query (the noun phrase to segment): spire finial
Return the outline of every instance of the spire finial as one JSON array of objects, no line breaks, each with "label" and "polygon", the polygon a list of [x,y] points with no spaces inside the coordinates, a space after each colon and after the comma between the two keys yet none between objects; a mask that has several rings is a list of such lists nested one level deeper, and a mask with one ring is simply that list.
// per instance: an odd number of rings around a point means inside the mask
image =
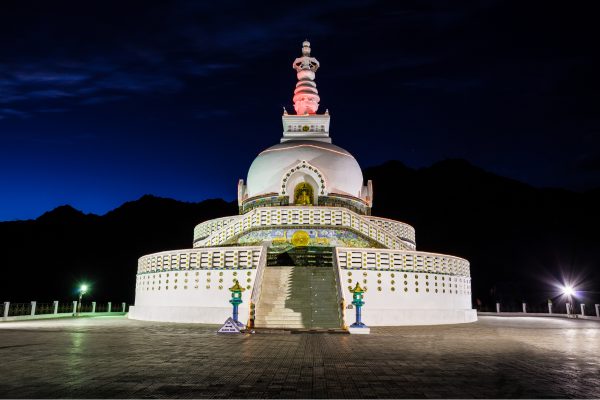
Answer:
[{"label": "spire finial", "polygon": [[293,63],[293,67],[297,72],[298,83],[296,85],[293,98],[295,111],[298,115],[315,114],[318,109],[320,98],[314,81],[316,72],[320,65],[317,59],[310,56],[311,50],[309,40],[304,40],[302,50],[302,57],[296,58]]}]

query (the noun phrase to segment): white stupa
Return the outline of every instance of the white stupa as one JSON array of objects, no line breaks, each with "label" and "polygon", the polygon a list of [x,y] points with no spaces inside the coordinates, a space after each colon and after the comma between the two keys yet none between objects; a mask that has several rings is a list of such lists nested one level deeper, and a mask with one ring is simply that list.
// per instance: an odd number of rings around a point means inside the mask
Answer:
[{"label": "white stupa", "polygon": [[[246,182],[240,180],[238,186],[239,215],[206,221],[195,227],[193,248],[161,252],[140,257],[138,265],[135,306],[130,307],[129,317],[134,319],[177,322],[222,323],[231,315],[230,289],[237,281],[243,289],[239,321],[253,327],[296,329],[345,329],[354,322],[351,290],[358,284],[364,289],[363,321],[370,326],[461,323],[476,321],[476,313],[471,306],[471,287],[468,261],[454,256],[416,251],[415,231],[410,225],[389,219],[371,216],[373,193],[371,181],[364,184],[361,167],[349,152],[333,144],[329,135],[330,114],[317,114],[320,99],[315,82],[315,73],[321,64],[311,55],[310,42],[304,41],[301,56],[292,63],[298,78],[293,98],[296,115],[288,114],[284,109],[282,138],[279,143],[261,152],[250,166]],[[376,182],[382,186],[393,182]]]}]

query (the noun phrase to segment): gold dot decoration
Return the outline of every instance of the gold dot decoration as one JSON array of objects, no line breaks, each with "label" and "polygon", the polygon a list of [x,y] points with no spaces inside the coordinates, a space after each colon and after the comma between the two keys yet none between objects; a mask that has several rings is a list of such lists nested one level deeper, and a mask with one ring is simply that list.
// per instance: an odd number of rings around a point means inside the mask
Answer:
[{"label": "gold dot decoration", "polygon": [[405,286],[404,291],[407,292],[408,290],[407,286],[406,288]]},{"label": "gold dot decoration", "polygon": [[395,276],[394,272],[393,274],[392,272],[391,277],[394,278]]},{"label": "gold dot decoration", "polygon": [[377,289],[379,291],[381,291],[382,289],[379,285]]},{"label": "gold dot decoration", "polygon": [[249,284],[251,282],[251,278],[248,278],[247,281]]},{"label": "gold dot decoration", "polygon": [[407,274],[404,274],[404,278],[406,279],[407,278]]},{"label": "gold dot decoration", "polygon": [[347,279],[348,283],[352,283],[352,279],[348,279],[348,281]]},{"label": "gold dot decoration", "polygon": [[223,276],[223,272],[219,272],[219,276]]},{"label": "gold dot decoration", "polygon": [[395,287],[392,286],[391,289],[391,291],[395,291]]},{"label": "gold dot decoration", "polygon": [[363,282],[365,285],[367,283],[367,279],[364,279]]},{"label": "gold dot decoration", "polygon": [[381,277],[381,273],[377,273],[377,276],[380,277]]},{"label": "gold dot decoration", "polygon": [[404,281],[404,285],[407,285],[407,281]]},{"label": "gold dot decoration", "polygon": [[415,288],[415,292],[419,292],[419,289],[417,288]]},{"label": "gold dot decoration", "polygon": [[223,288],[222,284],[221,286],[220,284],[218,288],[220,289],[218,290],[220,290],[224,289]]},{"label": "gold dot decoration", "polygon": [[364,276],[366,277],[368,275],[367,272],[364,272],[363,275]]},{"label": "gold dot decoration", "polygon": [[247,285],[246,289],[250,290],[251,288],[251,286],[249,285]]},{"label": "gold dot decoration", "polygon": [[395,284],[395,280],[391,280],[391,284],[394,285]]},{"label": "gold dot decoration", "polygon": [[248,271],[247,274],[249,277],[251,275],[251,271]]}]

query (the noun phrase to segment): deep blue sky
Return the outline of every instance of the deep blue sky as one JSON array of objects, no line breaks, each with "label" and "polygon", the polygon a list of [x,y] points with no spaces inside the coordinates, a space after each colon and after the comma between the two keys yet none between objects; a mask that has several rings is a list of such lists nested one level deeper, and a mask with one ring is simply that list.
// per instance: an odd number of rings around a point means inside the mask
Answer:
[{"label": "deep blue sky", "polygon": [[335,143],[351,151],[364,168],[395,158],[412,167],[421,167],[446,158],[464,158],[484,169],[535,185],[585,190],[600,186],[600,63],[597,56],[600,33],[597,2],[495,1],[456,2],[344,1],[323,2],[177,2],[117,1],[79,2],[4,1],[0,3],[0,220],[28,219],[64,203],[99,215],[146,193],[193,202],[212,197],[235,198],[237,178],[244,178],[255,154],[280,140],[282,105],[291,110],[295,75],[290,63],[300,54],[302,40],[308,38],[322,68],[316,73],[322,108],[332,113],[331,134]]}]

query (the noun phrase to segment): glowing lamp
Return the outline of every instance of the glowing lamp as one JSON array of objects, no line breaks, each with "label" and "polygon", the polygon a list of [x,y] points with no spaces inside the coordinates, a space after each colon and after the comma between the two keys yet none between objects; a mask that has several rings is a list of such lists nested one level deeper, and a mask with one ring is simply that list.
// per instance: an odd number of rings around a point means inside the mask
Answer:
[{"label": "glowing lamp", "polygon": [[567,285],[563,287],[563,294],[568,295],[566,296],[571,296],[575,295],[575,290],[569,285]]}]

